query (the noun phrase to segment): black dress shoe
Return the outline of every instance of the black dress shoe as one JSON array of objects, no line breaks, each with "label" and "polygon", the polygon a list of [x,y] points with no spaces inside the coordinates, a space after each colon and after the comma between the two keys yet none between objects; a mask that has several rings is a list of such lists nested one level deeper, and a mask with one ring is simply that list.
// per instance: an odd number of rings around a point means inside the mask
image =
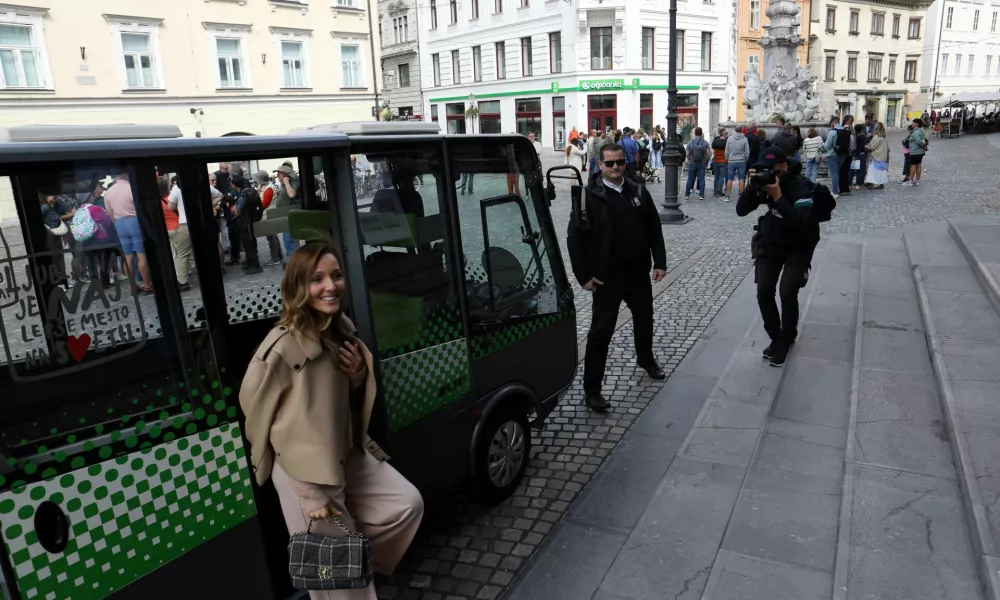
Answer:
[{"label": "black dress shoe", "polygon": [[763,359],[770,361],[774,356],[779,342],[773,341],[763,350],[762,355]]},{"label": "black dress shoe", "polygon": [[666,375],[663,370],[657,363],[653,362],[653,363],[646,365],[637,363],[639,367],[646,371],[649,376],[654,380],[661,381],[666,379]]},{"label": "black dress shoe", "polygon": [[592,410],[599,412],[606,412],[611,406],[610,402],[599,393],[593,394],[588,393],[585,397],[585,404]]}]

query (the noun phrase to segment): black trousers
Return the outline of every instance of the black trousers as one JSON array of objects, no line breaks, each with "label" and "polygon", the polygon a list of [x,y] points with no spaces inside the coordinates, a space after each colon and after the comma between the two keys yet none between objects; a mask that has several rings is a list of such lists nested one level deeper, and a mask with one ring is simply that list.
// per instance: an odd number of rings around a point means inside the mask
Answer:
[{"label": "black trousers", "polygon": [[839,181],[840,193],[849,193],[851,190],[850,171],[850,167],[852,160],[852,156],[848,154],[841,156],[842,162],[839,167]]},{"label": "black trousers", "polygon": [[593,294],[593,305],[592,324],[588,335],[584,371],[584,388],[587,393],[600,394],[610,344],[615,328],[622,300],[632,312],[635,349],[638,363],[644,366],[653,362],[653,308],[650,272],[647,268],[619,270],[605,279],[603,284]]},{"label": "black trousers", "polygon": [[265,236],[269,246],[270,258],[272,262],[280,262],[283,258],[281,248],[282,248],[282,244],[277,235]]},{"label": "black trousers", "polygon": [[[253,224],[248,220],[240,218],[235,222],[238,223],[239,243],[234,245],[235,248],[242,244],[242,249],[246,255],[246,267],[251,268],[260,267],[258,252],[257,240],[253,232]],[[236,260],[238,261],[239,254],[236,254]]]},{"label": "black trousers", "polygon": [[230,244],[230,262],[235,265],[239,265],[241,257],[241,248],[242,244],[241,235],[242,227],[239,219],[228,220],[227,227]]},{"label": "black trousers", "polygon": [[[758,257],[755,262],[755,276],[757,287],[757,299],[765,330],[773,341],[792,342],[797,338],[797,324],[799,317],[798,292],[805,284],[805,277],[811,261],[811,252],[796,252],[783,257]],[[775,296],[776,290],[781,302],[781,311],[780,316]]]}]

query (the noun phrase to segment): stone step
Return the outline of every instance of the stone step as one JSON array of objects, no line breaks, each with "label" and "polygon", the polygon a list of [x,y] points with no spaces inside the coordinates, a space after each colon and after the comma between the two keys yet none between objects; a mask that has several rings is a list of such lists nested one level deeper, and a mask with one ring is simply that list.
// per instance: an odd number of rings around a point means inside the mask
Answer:
[{"label": "stone step", "polygon": [[1000,600],[1000,555],[996,544],[1000,534],[1000,474],[995,466],[1000,463],[1000,354],[1000,314],[994,307],[988,278],[983,286],[978,278],[984,276],[984,246],[975,244],[990,234],[960,220],[956,225],[941,223],[906,226],[904,238],[915,284],[924,333],[938,390],[944,421],[944,434],[948,436],[954,459],[965,512],[968,534],[976,560],[984,594],[990,600]]},{"label": "stone step", "polygon": [[849,420],[847,425],[833,598],[927,598],[960,600],[981,598],[977,565],[964,525],[961,495],[943,421],[913,280],[901,228],[866,233],[861,246],[861,271],[851,372]]},{"label": "stone step", "polygon": [[968,261],[981,285],[997,312],[1000,313],[1000,217],[979,215],[949,219],[950,231]]}]

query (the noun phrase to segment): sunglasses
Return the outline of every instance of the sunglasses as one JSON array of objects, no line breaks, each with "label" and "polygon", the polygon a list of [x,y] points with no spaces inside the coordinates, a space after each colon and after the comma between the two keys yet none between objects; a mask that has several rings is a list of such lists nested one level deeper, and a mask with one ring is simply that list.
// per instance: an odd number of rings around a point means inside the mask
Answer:
[{"label": "sunglasses", "polygon": [[602,161],[605,167],[610,168],[617,166],[622,167],[626,165],[626,159],[620,159],[618,160],[608,160]]}]

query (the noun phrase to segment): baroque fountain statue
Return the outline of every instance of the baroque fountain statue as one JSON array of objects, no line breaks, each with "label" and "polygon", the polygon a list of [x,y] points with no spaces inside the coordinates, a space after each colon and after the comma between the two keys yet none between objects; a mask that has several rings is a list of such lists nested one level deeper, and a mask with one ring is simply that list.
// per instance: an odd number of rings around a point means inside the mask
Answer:
[{"label": "baroque fountain statue", "polygon": [[814,121],[820,102],[815,96],[814,85],[817,77],[810,73],[809,67],[802,67],[797,64],[796,53],[798,46],[804,41],[799,34],[801,22],[801,9],[794,0],[777,0],[771,2],[765,13],[769,19],[769,23],[763,26],[765,34],[759,43],[764,50],[763,79],[751,65],[744,74],[745,86],[743,103],[747,106],[748,118],[758,123],[774,122],[779,116],[792,123],[804,123]]}]

